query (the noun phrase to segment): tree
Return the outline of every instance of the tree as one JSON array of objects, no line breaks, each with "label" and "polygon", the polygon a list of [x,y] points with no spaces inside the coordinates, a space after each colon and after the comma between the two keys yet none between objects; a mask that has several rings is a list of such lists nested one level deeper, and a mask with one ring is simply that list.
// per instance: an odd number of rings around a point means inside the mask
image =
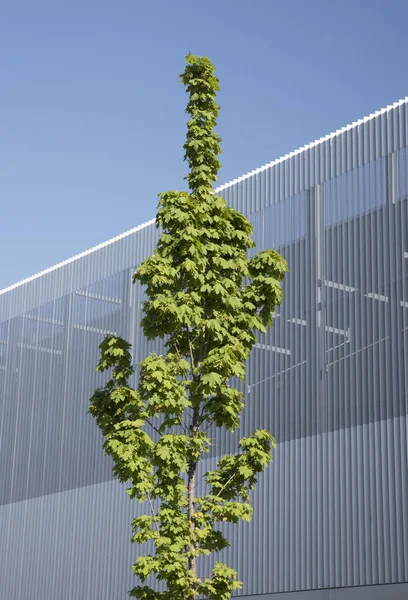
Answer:
[{"label": "tree", "polygon": [[[130,343],[110,335],[102,342],[98,371],[110,370],[112,376],[104,387],[95,391],[89,409],[104,437],[104,451],[113,458],[115,476],[123,483],[130,482],[129,496],[145,503],[147,514],[133,519],[133,541],[140,545],[149,542],[154,551],[138,557],[133,568],[141,583],[130,591],[130,596],[143,600],[192,600],[199,596],[212,600],[227,600],[241,585],[234,570],[218,560],[207,578],[199,571],[200,557],[220,551],[229,545],[219,524],[250,520],[252,511],[250,493],[271,458],[274,439],[267,430],[258,430],[240,441],[237,453],[220,457],[215,469],[205,473],[201,482],[197,482],[197,472],[211,445],[210,428],[223,428],[232,431],[238,427],[245,397],[237,386],[238,379],[244,380],[246,362],[256,341],[256,334],[272,326],[272,315],[282,300],[281,282],[287,269],[285,260],[274,250],[265,250],[249,259],[246,252],[255,245],[251,238],[252,228],[250,222],[211,191],[219,169],[220,137],[214,132],[219,110],[216,100],[219,83],[209,58],[190,55],[181,79],[189,94],[187,136],[184,146],[189,172],[186,178],[191,193],[171,191],[160,194],[156,222],[162,231],[156,250],[136,270],[134,279],[146,288],[147,299],[143,304],[144,315],[141,323],[146,339],[164,339],[164,354],[150,354],[141,363],[137,390],[128,383],[133,371]],[[158,592],[145,583],[149,576],[165,582],[167,590]],[[205,488],[205,493],[198,495],[198,483]]]}]

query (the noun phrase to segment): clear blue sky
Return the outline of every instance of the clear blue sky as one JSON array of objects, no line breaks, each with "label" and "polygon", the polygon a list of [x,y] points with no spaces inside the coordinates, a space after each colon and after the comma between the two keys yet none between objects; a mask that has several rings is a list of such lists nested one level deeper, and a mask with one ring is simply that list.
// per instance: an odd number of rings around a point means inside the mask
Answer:
[{"label": "clear blue sky", "polygon": [[183,188],[186,165],[182,162],[185,127],[185,93],[178,80],[187,51],[210,56],[221,80],[219,132],[223,139],[221,184],[319,137],[408,95],[408,53],[406,47],[408,0],[143,0],[34,0],[2,0],[0,10],[0,289],[5,287],[154,217],[158,191]]}]

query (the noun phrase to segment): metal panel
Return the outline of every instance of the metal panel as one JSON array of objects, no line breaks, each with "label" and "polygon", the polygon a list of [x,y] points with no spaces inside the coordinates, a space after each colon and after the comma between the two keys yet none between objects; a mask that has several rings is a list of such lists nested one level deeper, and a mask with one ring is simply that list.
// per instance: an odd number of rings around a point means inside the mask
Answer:
[{"label": "metal panel", "polygon": [[[261,480],[254,496],[254,522],[227,529],[232,545],[224,557],[237,567],[246,586],[241,594],[248,596],[320,589],[310,598],[338,598],[345,587],[356,597],[372,598],[374,584],[408,582],[407,346],[408,340],[408,199],[407,101],[403,101],[218,189],[231,205],[245,212],[252,221],[258,249],[275,246],[287,259],[291,268],[284,285],[285,301],[275,316],[273,330],[261,336],[251,355],[245,387],[247,402],[240,431],[232,435],[216,431],[217,443],[203,469],[214,463],[218,453],[235,450],[238,437],[258,427],[268,427],[278,440],[275,462]],[[158,234],[151,222],[39,275],[0,293],[0,549],[5,559],[0,566],[2,597],[12,600],[28,597],[41,600],[82,598],[111,600],[122,598],[133,583],[130,568],[138,549],[129,544],[131,518],[141,509],[111,477],[111,464],[101,453],[101,436],[86,411],[90,394],[104,379],[93,372],[100,342],[108,332],[119,333],[133,342],[135,363],[160,344],[145,341],[139,326],[144,291],[130,283],[134,267],[153,250]],[[395,585],[385,593],[404,589]]]}]

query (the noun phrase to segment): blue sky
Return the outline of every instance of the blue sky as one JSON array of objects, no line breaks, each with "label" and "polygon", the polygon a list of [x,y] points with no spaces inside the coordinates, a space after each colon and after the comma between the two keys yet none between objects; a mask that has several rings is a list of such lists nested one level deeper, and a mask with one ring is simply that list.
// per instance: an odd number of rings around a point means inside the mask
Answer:
[{"label": "blue sky", "polygon": [[223,139],[219,184],[230,180],[319,137],[408,95],[406,36],[407,0],[201,0],[148,0],[107,0],[35,0],[4,0],[0,4],[0,285],[1,289],[154,217],[158,192],[184,188],[183,146],[185,131],[185,93],[178,80],[187,51],[210,56],[221,80],[219,133]]}]

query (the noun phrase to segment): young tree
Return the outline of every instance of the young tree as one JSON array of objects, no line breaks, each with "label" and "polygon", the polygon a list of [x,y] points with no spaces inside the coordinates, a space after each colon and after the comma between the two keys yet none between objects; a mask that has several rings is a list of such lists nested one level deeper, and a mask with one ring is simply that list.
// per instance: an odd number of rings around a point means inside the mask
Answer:
[{"label": "young tree", "polygon": [[[250,495],[259,475],[269,463],[274,440],[267,430],[258,430],[248,437],[241,439],[236,454],[221,456],[215,469],[206,472],[200,485],[206,492],[198,495],[197,469],[212,444],[207,430],[212,426],[233,431],[239,424],[245,396],[234,384],[234,378],[245,379],[245,364],[256,341],[256,335],[272,325],[272,315],[282,299],[281,282],[287,269],[285,260],[274,250],[265,250],[248,260],[247,251],[254,246],[251,224],[242,214],[226,205],[225,200],[211,191],[219,169],[220,137],[214,132],[219,110],[215,99],[219,87],[214,68],[208,58],[190,55],[181,80],[190,95],[186,110],[189,115],[185,154],[189,167],[187,178],[190,193],[171,191],[160,194],[156,222],[162,233],[154,253],[137,268],[134,279],[145,287],[147,298],[143,306],[142,328],[147,339],[165,339],[165,354],[150,354],[141,362],[138,387],[134,390],[129,383],[133,370],[130,345],[121,338],[110,336],[103,341],[97,371],[111,370],[111,380],[91,397],[90,411],[105,438],[103,450],[113,458],[115,476],[123,483],[130,481],[129,496],[145,503],[148,513],[133,520],[133,541],[141,545],[149,541],[154,552],[138,557],[132,569],[142,582],[130,591],[130,596],[143,600],[192,600],[199,596],[211,600],[227,600],[241,585],[234,570],[218,561],[206,578],[199,569],[200,557],[225,549],[229,544],[219,527],[221,523],[236,523],[241,519],[250,520],[252,511]],[[145,583],[149,576],[165,582],[165,591],[156,591]]]}]

